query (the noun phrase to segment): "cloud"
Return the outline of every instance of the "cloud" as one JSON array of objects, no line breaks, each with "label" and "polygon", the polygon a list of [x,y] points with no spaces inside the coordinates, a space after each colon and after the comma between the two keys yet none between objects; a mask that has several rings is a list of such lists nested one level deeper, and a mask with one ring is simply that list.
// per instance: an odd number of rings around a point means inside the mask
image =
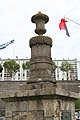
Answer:
[{"label": "cloud", "polygon": [[60,31],[59,28],[59,24],[60,20],[66,13],[66,18],[67,17],[68,17],[75,21],[80,22],[79,16],[80,6],[80,5],[76,6],[71,12],[68,13],[77,3],[77,0],[55,0],[46,0],[48,1],[42,0],[28,0],[30,1],[24,0],[4,0],[0,1],[0,43],[4,43],[14,38],[15,39],[15,43],[13,49],[12,48],[13,45],[12,45],[5,49],[0,52],[0,54],[1,58],[5,58],[9,57],[9,58],[14,56],[15,57],[16,55],[22,58],[25,57],[30,57],[29,39],[37,34],[34,33],[35,28],[36,28],[35,24],[31,22],[31,17],[35,14],[36,14],[40,11],[49,16],[49,21],[45,26],[47,30],[46,34],[44,35],[50,36],[53,40],[52,54],[52,58],[56,57],[57,58],[69,57],[73,58],[75,57],[72,53],[73,49],[71,48],[74,47],[76,54],[77,52],[77,56],[79,59],[79,49],[80,42],[79,38],[80,30],[80,26],[79,26],[72,22],[68,20],[67,25],[68,29],[70,33],[71,37],[69,38],[65,35],[65,31]]}]

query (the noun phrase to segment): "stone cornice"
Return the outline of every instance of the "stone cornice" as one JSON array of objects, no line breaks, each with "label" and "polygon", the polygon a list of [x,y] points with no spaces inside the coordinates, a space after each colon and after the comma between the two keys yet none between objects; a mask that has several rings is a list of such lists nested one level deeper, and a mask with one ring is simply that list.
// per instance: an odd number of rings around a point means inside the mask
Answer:
[{"label": "stone cornice", "polygon": [[[50,98],[56,99],[54,98],[58,99],[67,100],[71,100],[72,98],[72,102],[73,101],[78,98],[78,93],[64,90],[64,89],[52,87],[49,86],[48,88],[48,86],[44,88],[39,89],[41,88],[37,89],[27,90],[15,92],[14,91],[8,92],[7,92],[0,94],[0,98],[5,101],[17,101],[18,100],[19,101],[33,99],[39,99],[37,98],[41,99],[39,98],[44,99],[52,99]],[[33,85],[31,84],[26,84],[26,90],[28,86],[28,89]],[[39,86],[37,83],[35,86],[37,85],[38,88]]]}]

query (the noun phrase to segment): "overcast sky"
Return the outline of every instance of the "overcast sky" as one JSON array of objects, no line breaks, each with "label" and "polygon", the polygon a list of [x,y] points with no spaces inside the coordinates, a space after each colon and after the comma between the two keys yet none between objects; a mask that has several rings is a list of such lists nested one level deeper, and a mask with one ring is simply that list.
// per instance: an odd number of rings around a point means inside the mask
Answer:
[{"label": "overcast sky", "polygon": [[0,50],[0,56],[2,59],[9,58],[16,58],[17,55],[19,59],[24,58],[30,58],[31,56],[31,51],[29,47],[29,39],[37,35],[34,33],[35,27],[36,27],[34,23],[31,22],[31,17],[35,14],[36,14],[40,11],[45,14],[49,16],[49,21],[45,26],[45,27],[47,30],[45,36],[48,36],[52,38],[53,42],[53,46],[51,49],[51,57],[54,59],[65,59],[70,58],[68,59],[73,59],[78,58],[76,59],[80,60],[80,25],[78,25],[75,23],[67,19],[67,25],[70,36],[71,37],[66,36],[66,32],[64,30],[60,31],[59,29],[59,25],[61,18],[65,17],[64,16],[70,19],[79,23],[80,23],[80,0],[0,0],[0,44],[2,44],[8,42],[13,39],[15,40],[13,44],[11,44],[4,49]]}]

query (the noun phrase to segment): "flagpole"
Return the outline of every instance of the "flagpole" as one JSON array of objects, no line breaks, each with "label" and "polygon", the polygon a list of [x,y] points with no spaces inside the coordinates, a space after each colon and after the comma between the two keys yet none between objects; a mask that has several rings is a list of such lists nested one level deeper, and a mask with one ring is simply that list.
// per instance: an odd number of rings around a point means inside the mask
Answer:
[{"label": "flagpole", "polygon": [[13,60],[14,58],[14,43],[13,45]]},{"label": "flagpole", "polygon": [[65,18],[78,25],[80,25],[79,23],[72,20],[66,17],[65,16],[68,14],[80,4],[80,1],[72,8],[64,15],[64,18]]},{"label": "flagpole", "polygon": [[78,25],[80,25],[79,23],[70,19],[71,18],[63,17],[65,18]]}]

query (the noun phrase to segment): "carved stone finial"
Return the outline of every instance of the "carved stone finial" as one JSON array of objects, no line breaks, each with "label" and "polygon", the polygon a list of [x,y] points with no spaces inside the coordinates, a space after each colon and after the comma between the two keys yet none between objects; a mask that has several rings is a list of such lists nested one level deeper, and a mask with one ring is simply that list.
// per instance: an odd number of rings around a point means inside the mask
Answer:
[{"label": "carved stone finial", "polygon": [[49,21],[49,17],[46,15],[40,12],[38,12],[38,14],[33,15],[31,19],[32,22],[36,24],[36,26],[35,33],[39,35],[44,35],[42,34],[46,33],[45,24],[46,23]]}]

